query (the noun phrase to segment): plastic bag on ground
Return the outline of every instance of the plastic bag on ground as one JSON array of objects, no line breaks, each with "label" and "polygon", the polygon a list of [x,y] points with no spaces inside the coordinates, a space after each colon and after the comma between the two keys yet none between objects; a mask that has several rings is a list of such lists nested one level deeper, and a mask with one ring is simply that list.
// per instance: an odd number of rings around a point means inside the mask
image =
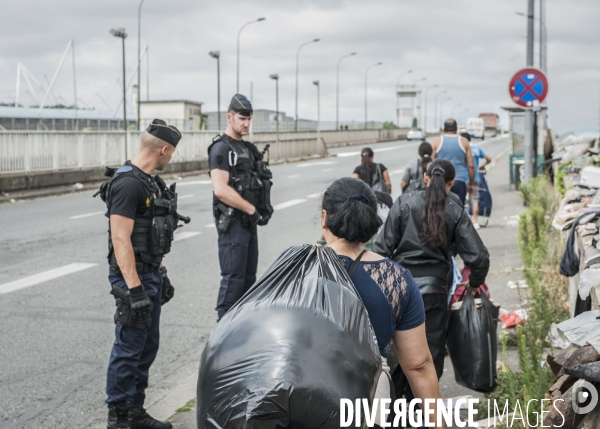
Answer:
[{"label": "plastic bag on ground", "polygon": [[473,390],[486,393],[494,390],[497,384],[496,371],[497,345],[497,326],[500,306],[492,303],[484,294],[480,294],[481,306],[477,306],[471,288],[469,288],[459,309],[453,309],[450,313],[448,325],[447,347],[453,364],[456,382],[461,385]]},{"label": "plastic bag on ground", "polygon": [[381,359],[367,313],[350,279],[333,250],[327,247],[303,245],[291,247],[282,254],[234,307],[224,316],[211,333],[201,358],[197,392],[197,428],[340,428],[340,399],[373,398],[381,367]]}]

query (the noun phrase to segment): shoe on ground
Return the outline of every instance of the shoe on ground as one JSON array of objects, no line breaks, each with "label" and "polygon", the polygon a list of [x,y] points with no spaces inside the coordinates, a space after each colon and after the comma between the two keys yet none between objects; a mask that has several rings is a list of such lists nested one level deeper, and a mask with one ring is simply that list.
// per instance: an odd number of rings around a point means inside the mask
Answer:
[{"label": "shoe on ground", "polygon": [[473,225],[475,229],[475,230],[479,230],[480,228],[480,227],[479,223],[474,223]]},{"label": "shoe on ground", "polygon": [[128,424],[130,429],[172,429],[172,424],[169,422],[162,422],[153,418],[148,414],[144,408],[130,408],[128,416]]},{"label": "shoe on ground", "polygon": [[107,429],[129,429],[128,422],[128,408],[122,407],[117,407],[109,409],[108,416],[107,425]]}]

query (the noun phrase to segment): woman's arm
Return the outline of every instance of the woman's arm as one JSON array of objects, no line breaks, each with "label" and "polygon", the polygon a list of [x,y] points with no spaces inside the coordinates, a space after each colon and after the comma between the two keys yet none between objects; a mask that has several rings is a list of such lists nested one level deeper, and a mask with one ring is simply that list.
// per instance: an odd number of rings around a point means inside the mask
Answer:
[{"label": "woman's arm", "polygon": [[357,173],[353,173],[351,177],[358,179],[360,179],[360,177]]},{"label": "woman's arm", "polygon": [[[437,376],[429,348],[427,342],[425,331],[425,323],[413,329],[395,331],[394,337],[394,341],[400,365],[408,380],[415,397],[421,399],[424,404],[425,399],[436,399],[431,409],[435,410],[429,419],[434,421],[437,417],[437,401],[440,397],[439,386]],[[437,428],[442,429],[442,426],[434,426]]]},{"label": "woman's arm", "polygon": [[392,190],[392,185],[391,183],[389,174],[387,168],[382,174],[383,180],[391,193]]}]

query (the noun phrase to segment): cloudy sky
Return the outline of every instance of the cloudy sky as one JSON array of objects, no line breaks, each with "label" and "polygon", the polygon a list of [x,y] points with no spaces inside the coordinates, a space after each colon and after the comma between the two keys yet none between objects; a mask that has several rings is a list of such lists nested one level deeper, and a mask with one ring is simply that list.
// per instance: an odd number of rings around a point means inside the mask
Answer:
[{"label": "cloudy sky", "polygon": [[[500,106],[512,105],[508,95],[508,82],[513,73],[525,65],[526,19],[514,13],[526,10],[527,0],[298,0],[294,1],[254,0],[201,1],[197,0],[145,0],[142,10],[142,46],[150,46],[150,99],[187,99],[204,102],[204,111],[216,110],[216,61],[207,54],[212,50],[221,50],[222,109],[235,92],[236,42],[238,29],[248,21],[261,17],[267,20],[245,27],[241,37],[240,92],[249,94],[252,81],[254,108],[275,109],[275,86],[268,74],[278,73],[280,77],[280,109],[293,117],[294,105],[296,51],[302,43],[318,37],[322,41],[303,47],[300,56],[299,113],[301,118],[316,119],[316,90],[311,81],[321,81],[321,120],[335,121],[336,64],[340,57],[355,50],[358,54],[342,61],[340,84],[340,121],[362,120],[364,116],[364,77],[367,66],[380,61],[384,64],[369,71],[369,120],[395,120],[396,102],[394,88],[399,74],[410,69],[414,72],[403,77],[401,83],[409,84],[423,77],[422,87],[439,84],[429,92],[429,124],[433,123],[433,101],[437,92],[445,90],[451,99],[443,103],[444,115],[475,116],[481,112],[502,112]],[[127,75],[133,72],[137,47],[137,20],[138,0],[4,0],[0,30],[0,102],[14,102],[17,65],[19,61],[43,84],[52,77],[69,40],[75,39],[78,97],[87,105],[104,108],[97,92],[114,108],[119,100],[119,88],[114,84],[121,75],[121,41],[108,33],[112,27],[125,27],[130,36],[126,39]],[[600,33],[600,2],[596,0],[546,0],[548,41],[549,111],[551,125],[557,132],[597,130],[600,116]],[[71,61],[69,57],[57,81],[54,94],[66,104],[73,100]],[[34,104],[22,80],[20,102]],[[146,99],[146,67],[142,71],[142,100]],[[36,86],[37,97],[42,98],[42,91]]]}]

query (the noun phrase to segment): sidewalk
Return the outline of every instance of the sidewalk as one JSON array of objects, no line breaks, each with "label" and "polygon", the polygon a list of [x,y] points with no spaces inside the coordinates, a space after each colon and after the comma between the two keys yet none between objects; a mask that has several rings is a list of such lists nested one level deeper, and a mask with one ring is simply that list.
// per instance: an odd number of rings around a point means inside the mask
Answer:
[{"label": "sidewalk", "polygon": [[[501,304],[502,308],[512,311],[519,308],[518,290],[507,288],[507,281],[522,279],[522,263],[517,241],[518,214],[525,210],[522,200],[516,192],[508,190],[509,175],[508,170],[508,154],[505,153],[496,160],[495,165],[487,174],[488,182],[493,199],[493,211],[487,227],[481,228],[479,232],[491,255],[491,267],[486,281],[493,299]],[[446,398],[467,395],[483,398],[483,395],[458,385],[455,381],[451,362],[447,357],[444,373],[440,381],[441,395]],[[174,429],[196,429],[196,410],[194,406],[190,411],[176,413],[169,419],[173,424]],[[516,351],[509,350],[509,360],[516,365]],[[501,359],[500,349],[497,357]]]}]

